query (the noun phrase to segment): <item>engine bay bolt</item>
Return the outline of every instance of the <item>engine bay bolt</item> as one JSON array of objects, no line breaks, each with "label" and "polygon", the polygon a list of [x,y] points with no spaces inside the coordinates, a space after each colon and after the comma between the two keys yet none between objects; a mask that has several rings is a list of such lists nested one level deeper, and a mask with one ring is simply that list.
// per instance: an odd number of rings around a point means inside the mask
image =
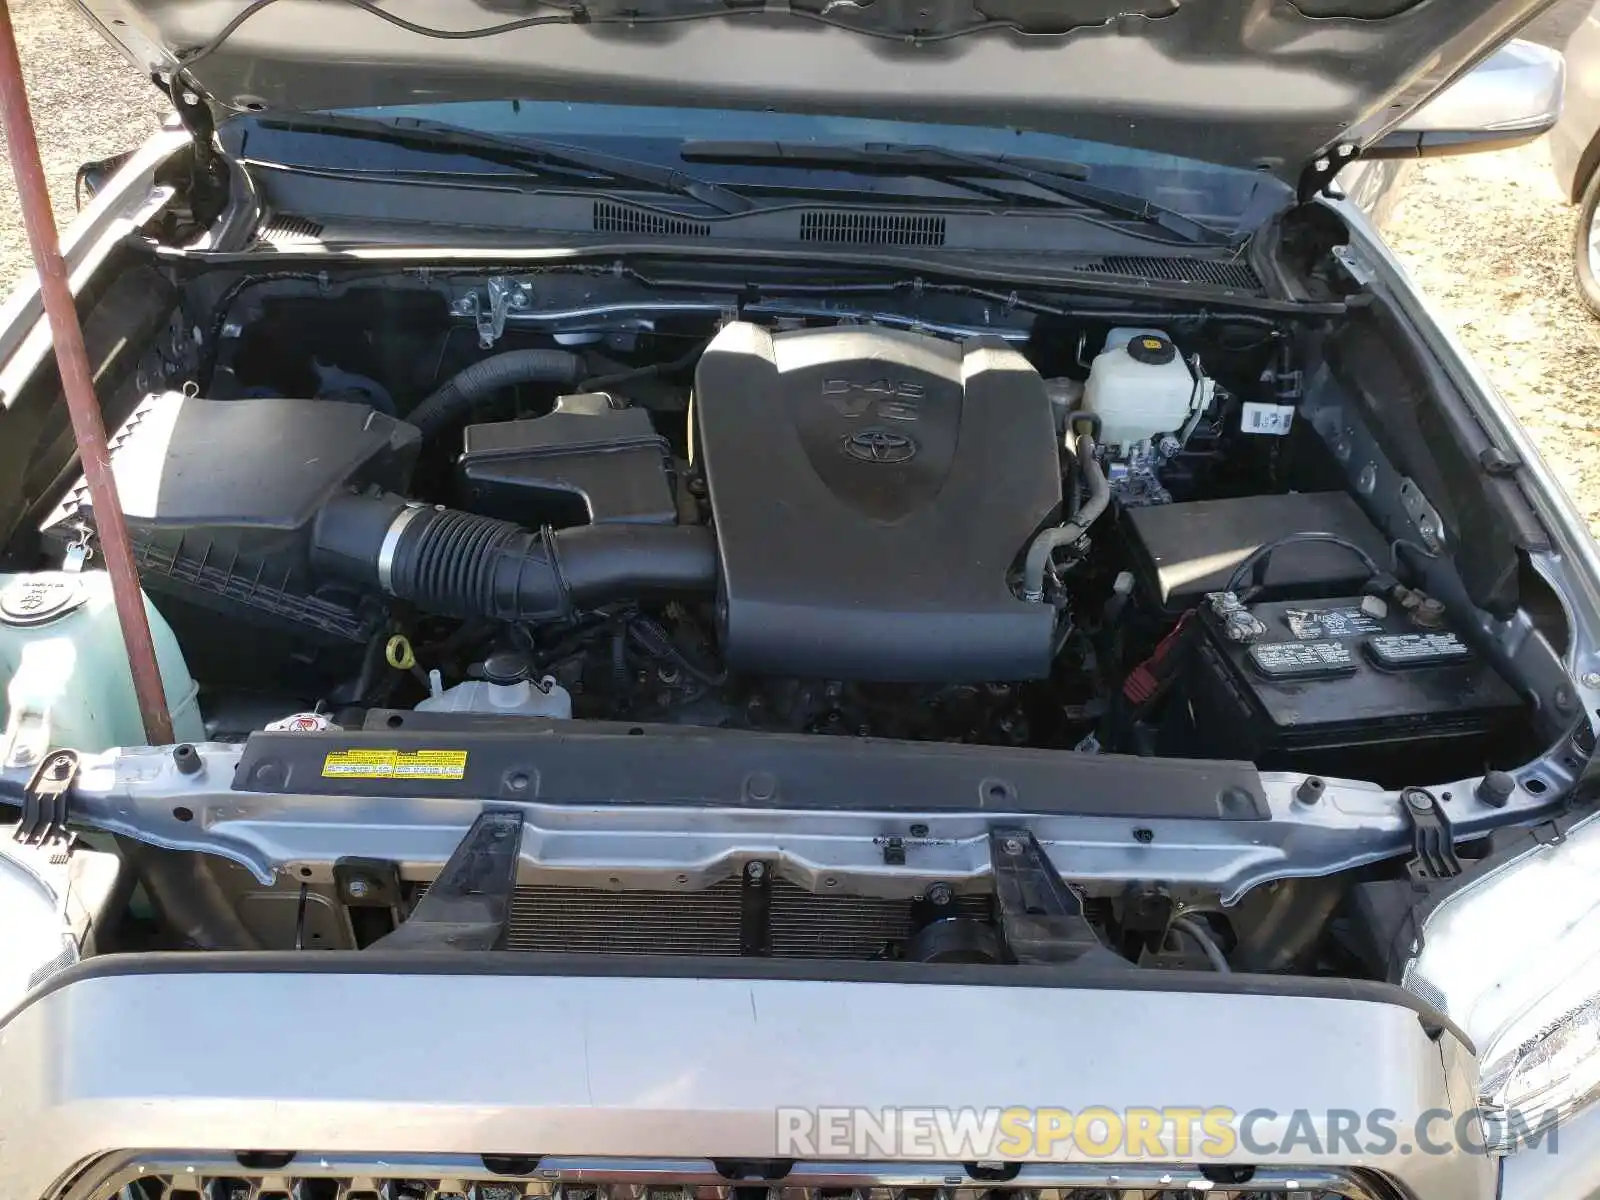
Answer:
[{"label": "engine bay bolt", "polygon": [[926,824],[918,823],[914,823],[910,826],[908,831],[911,837],[916,838],[923,838],[928,836],[929,832],[929,828]]},{"label": "engine bay bolt", "polygon": [[745,871],[747,878],[753,881],[758,881],[764,878],[766,872],[764,864],[760,862],[749,862]]},{"label": "engine bay bolt", "polygon": [[1405,801],[1409,808],[1416,812],[1427,813],[1431,811],[1434,803],[1431,795],[1424,790],[1412,788],[1405,792]]},{"label": "engine bay bolt", "polygon": [[1475,788],[1475,797],[1482,803],[1494,808],[1500,808],[1506,805],[1516,788],[1516,782],[1513,776],[1507,772],[1498,770],[1488,772]]},{"label": "engine bay bolt", "polygon": [[1311,805],[1317,803],[1323,796],[1325,789],[1325,783],[1320,777],[1309,776],[1296,788],[1295,797],[1301,804]]},{"label": "engine bay bolt", "polygon": [[935,883],[928,888],[926,895],[927,901],[932,905],[940,907],[950,904],[953,898],[952,890],[948,884],[942,883]]},{"label": "engine bay bolt", "polygon": [[369,886],[365,880],[357,878],[349,881],[347,885],[347,893],[351,898],[358,899],[364,898],[369,892]]},{"label": "engine bay bolt", "polygon": [[1600,672],[1591,671],[1584,673],[1581,677],[1581,682],[1585,687],[1594,688],[1600,688]]},{"label": "engine bay bolt", "polygon": [[1015,838],[1009,838],[1004,841],[1003,846],[1004,851],[1010,855],[1017,855],[1022,852],[1023,846],[1020,840]]}]

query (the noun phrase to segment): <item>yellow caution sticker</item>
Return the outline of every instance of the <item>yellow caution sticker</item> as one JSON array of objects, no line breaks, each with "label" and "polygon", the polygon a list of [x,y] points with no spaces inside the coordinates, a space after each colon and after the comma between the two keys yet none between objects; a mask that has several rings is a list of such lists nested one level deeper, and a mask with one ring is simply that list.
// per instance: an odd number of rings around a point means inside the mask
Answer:
[{"label": "yellow caution sticker", "polygon": [[408,751],[373,749],[351,749],[327,753],[321,773],[324,778],[363,779],[420,779],[460,781],[464,778],[468,755],[466,751],[452,750],[426,750]]}]

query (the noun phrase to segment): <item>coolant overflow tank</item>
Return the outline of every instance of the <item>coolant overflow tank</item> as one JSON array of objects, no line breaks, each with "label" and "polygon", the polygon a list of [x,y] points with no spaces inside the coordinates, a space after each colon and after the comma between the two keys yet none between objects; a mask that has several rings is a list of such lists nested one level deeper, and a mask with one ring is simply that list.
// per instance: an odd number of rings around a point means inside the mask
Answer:
[{"label": "coolant overflow tank", "polygon": [[[101,571],[0,574],[0,677],[6,681],[6,715],[4,735],[0,735],[0,764],[7,768],[32,767],[51,749],[68,748],[87,753],[146,743],[143,725],[112,595],[110,576]],[[172,630],[146,597],[145,605],[177,742],[204,741],[205,733],[197,702],[197,690]]]}]

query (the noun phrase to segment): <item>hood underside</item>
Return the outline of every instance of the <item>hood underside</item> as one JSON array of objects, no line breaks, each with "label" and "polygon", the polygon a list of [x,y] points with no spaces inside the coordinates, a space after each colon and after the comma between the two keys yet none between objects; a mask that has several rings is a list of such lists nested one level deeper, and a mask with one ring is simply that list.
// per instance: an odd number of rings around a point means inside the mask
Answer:
[{"label": "hood underside", "polygon": [[1371,142],[1504,40],[1550,0],[765,0],[590,0],[577,4],[499,0],[387,0],[379,13],[339,0],[194,0],[79,0],[87,12],[141,69],[163,76],[182,66],[188,81],[221,108],[298,110],[460,100],[519,99],[751,108],[1027,128],[1265,170],[1290,180],[1333,146]]}]

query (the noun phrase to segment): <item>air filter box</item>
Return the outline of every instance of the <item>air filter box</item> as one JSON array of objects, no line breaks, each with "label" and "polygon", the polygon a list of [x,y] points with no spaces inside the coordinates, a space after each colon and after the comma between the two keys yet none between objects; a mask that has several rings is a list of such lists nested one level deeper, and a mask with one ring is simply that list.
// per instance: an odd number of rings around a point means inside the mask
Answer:
[{"label": "air filter box", "polygon": [[[420,443],[419,431],[364,404],[283,398],[213,401],[173,392],[148,396],[110,440],[111,459],[143,586],[165,613],[170,600],[254,625],[274,626],[305,638],[364,643],[382,619],[382,607],[345,589],[319,586],[307,575],[306,556],[311,522],[322,504],[345,488],[375,486],[394,491],[405,491]],[[95,523],[87,489],[81,479],[42,526],[43,541],[61,553]]]}]

